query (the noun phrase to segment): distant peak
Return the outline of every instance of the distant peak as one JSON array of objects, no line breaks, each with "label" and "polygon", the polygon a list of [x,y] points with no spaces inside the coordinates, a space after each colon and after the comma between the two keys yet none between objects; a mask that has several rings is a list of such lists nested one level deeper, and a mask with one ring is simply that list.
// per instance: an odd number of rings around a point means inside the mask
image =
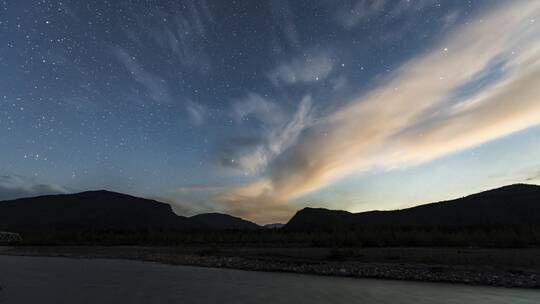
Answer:
[{"label": "distant peak", "polygon": [[301,211],[307,211],[305,212],[314,211],[333,211],[331,210],[326,208],[314,207],[305,207],[300,210]]},{"label": "distant peak", "polygon": [[131,195],[123,193],[112,191],[104,189],[100,189],[96,190],[90,190],[76,193],[72,193],[72,195],[76,195],[95,194],[105,195],[124,196],[131,196]]},{"label": "distant peak", "polygon": [[516,184],[507,185],[496,188],[491,189],[477,193],[473,194],[470,196],[487,195],[498,193],[511,193],[517,191],[536,191],[540,189],[540,186],[531,184],[520,183],[516,183]]},{"label": "distant peak", "polygon": [[350,213],[350,212],[342,210],[336,210],[324,208],[317,207],[304,207],[304,208],[298,211],[297,213],[333,213],[331,212],[340,213]]},{"label": "distant peak", "polygon": [[539,185],[523,183],[515,183],[517,184],[513,184],[504,186],[494,189],[495,190],[499,189],[512,188],[536,188],[536,189],[540,188],[540,186]]},{"label": "distant peak", "polygon": [[99,189],[97,190],[91,190],[80,192],[81,193],[118,193],[116,192],[111,191],[109,190],[103,189]]},{"label": "distant peak", "polygon": [[96,190],[90,190],[76,193],[60,194],[65,196],[82,197],[89,197],[87,196],[94,197],[109,198],[116,199],[127,198],[151,201],[152,201],[160,203],[163,203],[152,199],[148,199],[143,197],[139,197],[128,194],[112,191],[104,189],[100,189]]},{"label": "distant peak", "polygon": [[203,213],[192,216],[193,218],[202,217],[223,217],[238,218],[231,215],[223,213],[215,212],[211,212],[207,213]]}]

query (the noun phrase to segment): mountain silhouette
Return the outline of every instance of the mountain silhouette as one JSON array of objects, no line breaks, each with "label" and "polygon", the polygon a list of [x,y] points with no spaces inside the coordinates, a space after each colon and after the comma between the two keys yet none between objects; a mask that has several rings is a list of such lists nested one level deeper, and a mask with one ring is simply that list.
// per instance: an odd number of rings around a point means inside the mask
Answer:
[{"label": "mountain silhouette", "polygon": [[[213,243],[239,244],[272,241],[279,245],[300,243],[329,246],[334,244],[377,246],[381,244],[438,246],[457,245],[514,246],[537,246],[540,221],[540,186],[516,184],[471,195],[462,198],[392,211],[374,211],[357,213],[319,208],[305,208],[297,212],[282,229],[265,229],[247,220],[221,213],[208,213],[187,217],[174,214],[170,205],[157,201],[104,190],[58,195],[48,195],[0,202],[0,231],[18,232],[28,244],[181,244],[186,243],[208,244]],[[244,231],[245,233],[229,233],[225,231]],[[281,225],[269,225],[268,228],[279,228]],[[315,233],[332,231],[336,233]]]},{"label": "mountain silhouette", "polygon": [[339,230],[375,226],[394,227],[451,226],[455,227],[464,226],[491,226],[514,225],[538,225],[540,221],[540,185],[514,184],[452,200],[428,204],[400,210],[386,211],[373,211],[357,213],[319,208],[305,208],[297,212],[285,226],[286,230],[304,231],[317,230]]},{"label": "mountain silhouette", "polygon": [[203,214],[191,217],[179,216],[173,212],[170,205],[156,201],[104,190],[98,190],[72,194],[50,195],[19,199],[0,202],[0,231],[12,231],[22,233],[32,233],[61,232],[80,233],[96,231],[135,232],[145,231],[146,232],[225,229],[254,229],[259,227],[255,224],[232,216],[221,214]]}]

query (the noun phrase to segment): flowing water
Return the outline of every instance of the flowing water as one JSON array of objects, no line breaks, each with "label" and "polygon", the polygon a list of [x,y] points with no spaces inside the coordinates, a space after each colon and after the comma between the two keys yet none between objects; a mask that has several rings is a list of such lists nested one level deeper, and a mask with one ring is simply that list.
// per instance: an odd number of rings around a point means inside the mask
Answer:
[{"label": "flowing water", "polygon": [[16,257],[0,256],[0,303],[31,304],[66,303],[266,303],[276,304],[283,303],[301,304],[306,303],[413,303],[417,304],[428,303],[513,303],[540,303],[540,291],[533,290],[485,287],[432,283],[327,277],[281,273],[268,273],[221,269],[165,265],[145,262],[102,259],[83,259],[32,257]]}]

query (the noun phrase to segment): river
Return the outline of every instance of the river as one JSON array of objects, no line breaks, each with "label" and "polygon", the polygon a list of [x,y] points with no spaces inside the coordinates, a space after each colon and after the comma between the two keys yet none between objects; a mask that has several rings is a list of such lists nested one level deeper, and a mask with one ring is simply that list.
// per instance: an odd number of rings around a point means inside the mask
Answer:
[{"label": "river", "polygon": [[0,256],[0,304],[95,303],[270,303],[274,304],[285,303],[360,303],[364,304],[377,303],[474,303],[478,304],[485,303],[540,303],[540,290],[513,289],[434,283],[328,277],[282,273],[267,273],[236,270],[167,265],[135,261],[104,259],[85,259],[34,257],[18,257]]}]

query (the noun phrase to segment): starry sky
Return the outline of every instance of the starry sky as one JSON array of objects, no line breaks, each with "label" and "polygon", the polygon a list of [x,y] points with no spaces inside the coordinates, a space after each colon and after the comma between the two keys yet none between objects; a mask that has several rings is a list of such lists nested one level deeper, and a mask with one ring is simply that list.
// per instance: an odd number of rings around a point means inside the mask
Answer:
[{"label": "starry sky", "polygon": [[172,204],[176,213],[188,215],[211,211],[226,212],[261,223],[285,221],[298,209],[308,206],[358,211],[401,208],[455,197],[511,183],[540,183],[540,1],[513,0],[443,1],[432,0],[274,1],[237,1],[5,0],[0,2],[0,200],[42,194],[75,192],[101,188],[156,199]]}]

